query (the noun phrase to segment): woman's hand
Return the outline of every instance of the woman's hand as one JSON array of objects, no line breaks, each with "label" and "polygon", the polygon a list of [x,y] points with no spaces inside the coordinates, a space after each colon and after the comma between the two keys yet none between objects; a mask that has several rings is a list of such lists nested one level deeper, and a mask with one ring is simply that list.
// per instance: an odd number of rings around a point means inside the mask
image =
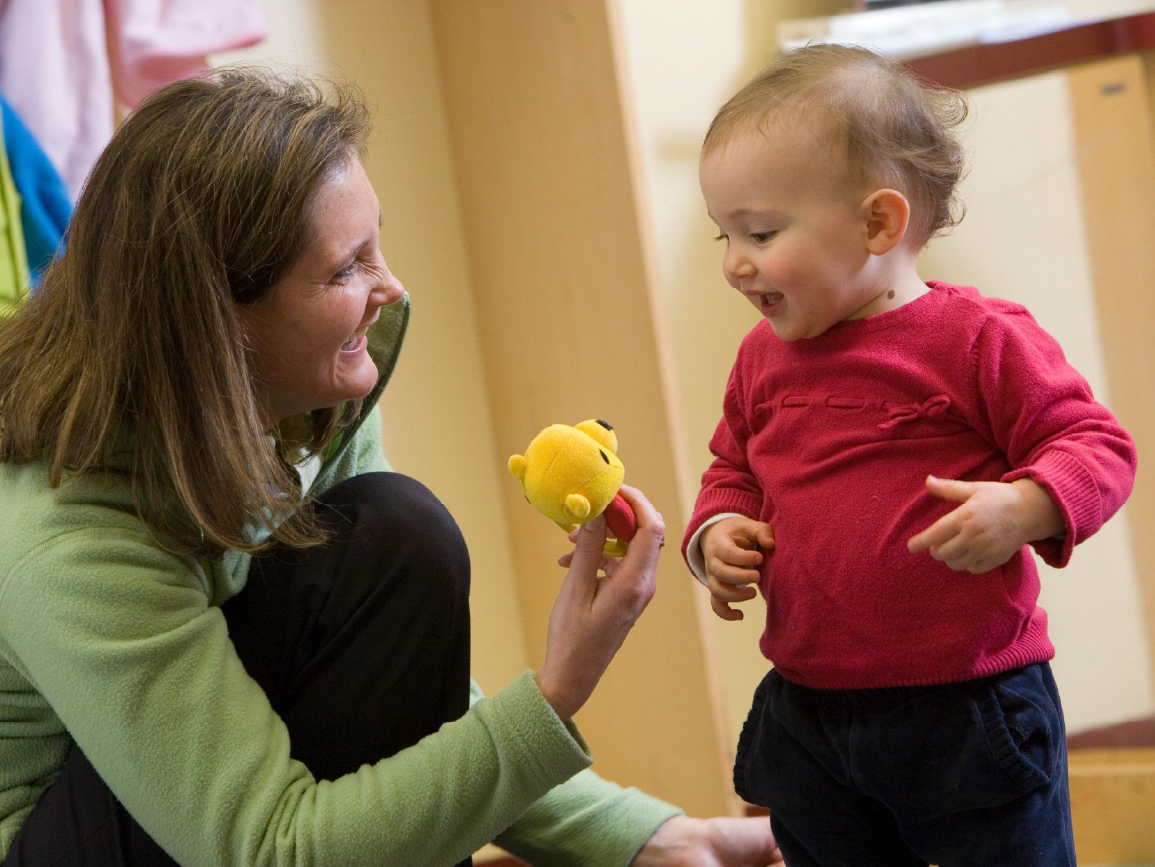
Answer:
[{"label": "woman's hand", "polygon": [[638,530],[622,558],[604,556],[606,529],[603,516],[583,525],[574,533],[575,550],[558,561],[569,568],[550,616],[545,659],[535,674],[539,689],[561,719],[568,720],[585,703],[629,632],[655,592],[657,559],[666,532],[662,517],[639,491],[623,485],[620,491],[638,519]]},{"label": "woman's hand", "polygon": [[630,863],[630,867],[765,867],[784,863],[766,817],[745,819],[720,817],[706,820],[679,816],[668,820],[657,829]]}]

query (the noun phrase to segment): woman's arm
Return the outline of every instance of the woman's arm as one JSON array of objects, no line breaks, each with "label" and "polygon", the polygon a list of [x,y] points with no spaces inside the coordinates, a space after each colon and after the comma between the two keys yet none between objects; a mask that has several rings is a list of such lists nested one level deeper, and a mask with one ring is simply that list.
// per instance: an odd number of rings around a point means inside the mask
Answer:
[{"label": "woman's arm", "polygon": [[[52,505],[52,538],[28,546],[0,575],[0,651],[48,702],[104,779],[141,825],[183,864],[347,864],[367,860],[408,864],[453,863],[489,841],[549,790],[589,764],[590,756],[574,727],[562,722],[529,673],[411,748],[340,779],[319,783],[290,755],[288,732],[235,654],[221,611],[207,603],[212,585],[205,565],[161,550],[146,534],[128,508],[94,506],[108,497],[91,478],[69,485],[70,506]],[[595,580],[601,552],[571,566],[567,592],[559,602],[545,668],[552,699],[566,715],[583,702],[651,592],[661,524],[650,506],[637,503],[648,520],[648,542],[612,569],[613,579]]]},{"label": "woman's arm", "polygon": [[303,765],[290,757],[288,732],[235,655],[220,610],[209,606],[197,575],[144,537],[107,527],[67,534],[18,564],[0,588],[0,624],[5,656],[38,688],[112,790],[144,828],[182,864],[248,864],[451,863],[472,853],[554,786],[588,765],[591,758],[575,730],[559,721],[528,673],[492,698],[478,703],[463,717],[399,754],[331,782],[317,782]]}]

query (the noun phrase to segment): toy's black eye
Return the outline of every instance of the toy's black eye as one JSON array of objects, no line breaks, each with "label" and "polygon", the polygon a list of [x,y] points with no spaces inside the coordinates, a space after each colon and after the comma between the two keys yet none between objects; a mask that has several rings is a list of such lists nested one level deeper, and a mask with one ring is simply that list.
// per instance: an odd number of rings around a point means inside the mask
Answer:
[{"label": "toy's black eye", "polygon": [[607,430],[613,430],[612,425],[605,421],[597,418],[596,422]]},{"label": "toy's black eye", "polygon": [[605,452],[599,449],[599,453],[601,457],[605,463],[609,464],[610,462]]}]

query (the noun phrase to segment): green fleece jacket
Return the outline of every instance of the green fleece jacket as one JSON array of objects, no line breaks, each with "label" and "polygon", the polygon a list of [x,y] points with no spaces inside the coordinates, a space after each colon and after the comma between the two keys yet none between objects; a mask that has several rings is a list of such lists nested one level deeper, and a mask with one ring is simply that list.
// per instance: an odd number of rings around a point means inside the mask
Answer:
[{"label": "green fleece jacket", "polygon": [[[124,477],[111,473],[74,478],[51,490],[42,464],[0,465],[0,855],[6,852],[25,817],[56,776],[74,740],[134,818],[183,865],[450,865],[492,840],[539,865],[625,865],[654,829],[678,811],[633,789],[623,789],[584,770],[593,760],[577,729],[556,717],[527,672],[490,699],[474,687],[467,715],[396,755],[336,780],[317,782],[305,766],[290,757],[289,733],[236,655],[219,606],[244,588],[250,558],[232,553],[212,562],[167,553],[153,541],[136,512]],[[370,349],[382,375],[360,420],[329,453],[311,489],[318,492],[361,472],[388,470],[380,448],[378,397],[393,369],[408,320],[408,299],[386,308],[370,336]]]}]

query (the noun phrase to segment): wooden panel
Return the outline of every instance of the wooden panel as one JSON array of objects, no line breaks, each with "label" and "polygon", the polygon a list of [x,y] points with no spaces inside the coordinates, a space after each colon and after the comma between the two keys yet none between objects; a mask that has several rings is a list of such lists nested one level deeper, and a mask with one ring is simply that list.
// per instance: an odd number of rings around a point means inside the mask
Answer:
[{"label": "wooden panel", "polygon": [[[618,79],[618,49],[612,10],[593,0],[434,0],[430,6],[437,43],[498,451],[492,458],[502,464],[546,424],[600,417],[617,428],[628,482],[643,488],[664,513],[669,538],[656,597],[578,720],[597,757],[596,769],[613,780],[643,788],[701,815],[733,810],[728,766],[700,636],[693,582],[676,554],[685,519],[680,509],[662,331],[655,318],[645,233],[636,195],[636,158]],[[527,505],[511,476],[499,492],[512,535],[521,609],[532,664],[541,661],[550,609],[562,575],[553,563],[568,545],[559,530]]]},{"label": "wooden panel", "polygon": [[1130,863],[1155,861],[1155,835],[1151,831],[1155,808],[1155,749],[1072,751],[1069,762],[1071,798],[1076,840],[1078,862]]},{"label": "wooden panel", "polygon": [[1155,526],[1155,470],[1149,462],[1155,453],[1155,337],[1155,141],[1143,59],[1134,55],[1075,68],[1069,75],[1079,173],[1082,186],[1084,219],[1112,409],[1137,442],[1140,460],[1136,486],[1127,506],[1151,667],[1155,671],[1155,550],[1146,540],[1151,527]]}]

